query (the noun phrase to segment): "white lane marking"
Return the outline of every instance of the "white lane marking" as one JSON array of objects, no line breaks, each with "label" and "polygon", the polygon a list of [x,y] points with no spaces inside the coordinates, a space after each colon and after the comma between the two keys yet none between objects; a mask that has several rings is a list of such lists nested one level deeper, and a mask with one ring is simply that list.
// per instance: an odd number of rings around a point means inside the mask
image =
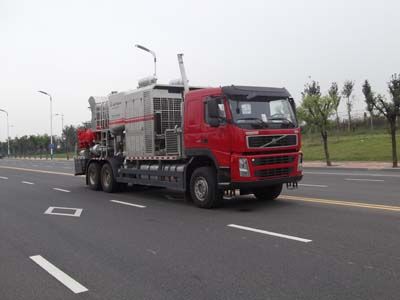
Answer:
[{"label": "white lane marking", "polygon": [[6,179],[4,180],[8,179],[8,177],[0,176],[0,179]]},{"label": "white lane marking", "polygon": [[115,200],[110,200],[110,202],[112,202],[120,204],[127,205],[140,208],[146,208],[146,206],[135,204],[121,201]]},{"label": "white lane marking", "polygon": [[55,172],[51,171],[42,170],[32,169],[25,168],[13,167],[8,166],[0,165],[0,169],[5,169],[18,170],[30,172],[41,173],[49,174],[62,175],[75,177],[75,175],[70,173]]},{"label": "white lane marking", "polygon": [[[44,213],[44,214],[55,215],[69,216],[76,217],[80,217],[83,210],[84,209],[77,208],[59,207],[49,207]],[[54,209],[70,211],[75,211],[72,213],[67,213],[53,212]]]},{"label": "white lane marking", "polygon": [[325,185],[322,185],[308,184],[298,184],[299,186],[312,187],[318,187],[325,188],[329,186]]},{"label": "white lane marking", "polygon": [[53,190],[60,191],[61,192],[70,193],[70,191],[68,190],[57,188],[53,188]]},{"label": "white lane marking", "polygon": [[30,185],[34,185],[34,183],[32,182],[25,181],[21,181],[21,183]]},{"label": "white lane marking", "polygon": [[376,179],[367,179],[351,178],[345,178],[346,181],[359,181],[374,182],[384,182],[384,180]]},{"label": "white lane marking", "polygon": [[39,165],[34,164],[31,166],[35,167],[39,167]]},{"label": "white lane marking", "polygon": [[36,255],[34,256],[29,256],[32,260],[46,271],[69,289],[76,294],[88,291],[88,289],[84,286],[62,271],[54,265],[41,256],[40,255]]},{"label": "white lane marking", "polygon": [[311,242],[312,242],[312,240],[306,239],[288,235],[272,232],[258,229],[244,226],[233,224],[229,224],[228,227],[232,227],[235,228],[264,234],[274,236],[288,239],[306,243]]},{"label": "white lane marking", "polygon": [[[396,174],[379,174],[373,173],[369,174],[363,173],[346,173],[322,172],[313,172],[305,171],[304,174],[321,175],[329,175],[348,176],[358,176],[377,177],[400,177],[400,175]],[[396,171],[393,171],[393,173],[396,173]]]}]

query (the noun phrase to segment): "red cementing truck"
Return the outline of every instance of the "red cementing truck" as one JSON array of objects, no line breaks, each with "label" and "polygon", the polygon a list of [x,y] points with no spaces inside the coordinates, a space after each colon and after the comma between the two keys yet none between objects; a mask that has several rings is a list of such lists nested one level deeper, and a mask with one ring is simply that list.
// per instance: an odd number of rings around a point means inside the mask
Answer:
[{"label": "red cementing truck", "polygon": [[285,88],[239,86],[235,85],[215,88],[189,87],[183,64],[182,55],[177,55],[182,77],[181,83],[169,84],[157,84],[155,77],[140,81],[137,89],[124,92],[114,92],[106,97],[90,97],[89,102],[92,114],[91,126],[78,132],[79,149],[75,158],[75,175],[86,175],[86,183],[91,189],[115,192],[128,185],[142,185],[163,187],[184,192],[185,197],[201,208],[211,208],[220,204],[224,195],[253,194],[260,200],[273,200],[279,196],[284,184],[293,189],[302,178],[301,132],[296,117],[296,109],[294,100]]}]

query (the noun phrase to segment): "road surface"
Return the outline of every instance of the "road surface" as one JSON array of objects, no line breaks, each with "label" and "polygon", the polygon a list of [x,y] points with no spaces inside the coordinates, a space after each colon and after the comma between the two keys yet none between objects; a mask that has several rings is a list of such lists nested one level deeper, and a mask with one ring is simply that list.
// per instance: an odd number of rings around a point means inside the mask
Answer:
[{"label": "road surface", "polygon": [[124,193],[110,194],[89,190],[84,183],[84,178],[71,176],[73,164],[67,161],[35,161],[2,159],[0,164],[0,291],[2,300],[29,299],[280,299],[400,299],[400,172],[307,168],[299,189],[294,191],[284,190],[278,201],[262,203],[249,196],[226,200],[223,207],[215,210],[203,210],[183,201],[182,195],[164,189],[148,188],[133,188]]}]

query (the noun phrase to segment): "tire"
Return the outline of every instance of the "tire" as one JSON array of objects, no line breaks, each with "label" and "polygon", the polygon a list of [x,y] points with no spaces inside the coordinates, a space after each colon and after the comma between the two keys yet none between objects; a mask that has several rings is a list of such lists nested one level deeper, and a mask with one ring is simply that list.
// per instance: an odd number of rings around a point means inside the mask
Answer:
[{"label": "tire", "polygon": [[201,208],[207,208],[207,209],[216,207],[220,205],[222,201],[222,193],[218,189],[217,184],[216,173],[213,167],[200,167],[194,171],[191,177],[190,184],[190,192],[191,198],[195,205]]},{"label": "tire", "polygon": [[254,191],[253,192],[255,196],[258,200],[265,201],[271,201],[276,199],[281,193],[283,185],[282,184],[278,184],[278,185],[269,186],[267,187],[258,189]]},{"label": "tire", "polygon": [[87,173],[87,181],[89,188],[96,191],[101,189],[100,178],[100,166],[97,162],[93,162],[89,164],[89,165]]},{"label": "tire", "polygon": [[102,166],[101,171],[101,180],[100,180],[103,191],[109,193],[113,193],[118,191],[119,185],[116,181],[113,172],[111,165],[108,163],[106,163]]}]

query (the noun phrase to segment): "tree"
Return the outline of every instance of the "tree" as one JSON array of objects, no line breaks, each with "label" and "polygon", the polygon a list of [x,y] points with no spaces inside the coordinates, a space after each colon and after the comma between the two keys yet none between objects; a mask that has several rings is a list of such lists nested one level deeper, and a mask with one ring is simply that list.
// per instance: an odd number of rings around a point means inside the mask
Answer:
[{"label": "tree", "polygon": [[328,94],[331,99],[332,99],[335,113],[336,115],[336,119],[337,127],[339,130],[340,124],[339,116],[338,114],[338,110],[341,99],[339,92],[338,86],[336,82],[332,82],[330,89],[328,90]]},{"label": "tree", "polygon": [[374,98],[373,105],[388,121],[390,129],[392,148],[392,158],[393,168],[398,167],[397,151],[396,138],[396,122],[397,118],[400,114],[400,74],[393,74],[390,81],[388,83],[389,93],[392,101],[387,101],[381,94]]},{"label": "tree", "polygon": [[329,117],[333,114],[334,110],[334,102],[330,96],[321,96],[319,83],[312,81],[311,83],[306,85],[303,94],[303,100],[300,107],[298,111],[299,117],[303,120],[308,124],[317,128],[320,132],[323,142],[324,149],[326,161],[327,166],[332,166],[331,162],[328,149],[328,135]]},{"label": "tree", "polygon": [[77,127],[76,127],[72,125],[68,126],[65,126],[63,130],[63,138],[65,139],[66,147],[69,149],[73,149],[77,141]]},{"label": "tree", "polygon": [[307,95],[317,96],[319,97],[321,96],[320,87],[319,83],[315,81],[313,81],[310,83],[305,85],[304,90],[302,93],[303,100]]},{"label": "tree", "polygon": [[348,80],[346,81],[345,82],[342,91],[342,95],[347,99],[346,104],[347,111],[348,115],[348,131],[351,131],[351,116],[352,104],[351,95],[353,91],[354,86],[354,82],[349,80]]},{"label": "tree", "polygon": [[62,144],[67,155],[67,159],[69,159],[69,151],[73,150],[77,141],[77,129],[75,126],[71,125],[70,126],[66,126],[63,128],[61,140],[62,140]]},{"label": "tree", "polygon": [[364,95],[367,106],[366,108],[370,115],[370,122],[371,130],[373,130],[373,124],[374,104],[374,97],[375,97],[371,87],[367,79],[365,81],[362,87],[362,91]]}]

